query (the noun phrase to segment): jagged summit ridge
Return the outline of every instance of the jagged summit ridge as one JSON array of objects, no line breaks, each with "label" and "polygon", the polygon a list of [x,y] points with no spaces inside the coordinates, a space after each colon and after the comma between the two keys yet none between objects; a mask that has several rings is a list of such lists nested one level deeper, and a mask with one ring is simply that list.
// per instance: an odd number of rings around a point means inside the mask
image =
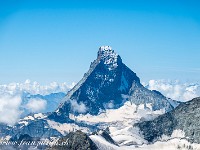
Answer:
[{"label": "jagged summit ridge", "polygon": [[101,46],[99,49],[97,57],[97,60],[103,63],[107,66],[108,70],[112,70],[116,68],[117,68],[117,67],[121,62],[122,64],[122,61],[120,57],[111,47],[112,46]]},{"label": "jagged summit ridge", "polygon": [[99,50],[104,51],[112,50],[112,47],[110,46],[101,46],[99,49]]},{"label": "jagged summit ridge", "polygon": [[87,108],[85,113],[89,113],[95,115],[104,110],[108,108],[117,108],[123,105],[124,101],[125,101],[122,95],[127,95],[133,83],[140,83],[140,80],[135,73],[124,64],[123,64],[120,56],[109,46],[103,46],[98,49],[97,58],[91,64],[89,69],[87,73],[85,73],[83,78],[74,86],[74,88],[69,91],[66,97],[67,101],[60,105],[57,111],[60,115],[64,111],[69,111],[71,106],[70,105],[70,100],[75,100],[79,104],[84,104]]}]

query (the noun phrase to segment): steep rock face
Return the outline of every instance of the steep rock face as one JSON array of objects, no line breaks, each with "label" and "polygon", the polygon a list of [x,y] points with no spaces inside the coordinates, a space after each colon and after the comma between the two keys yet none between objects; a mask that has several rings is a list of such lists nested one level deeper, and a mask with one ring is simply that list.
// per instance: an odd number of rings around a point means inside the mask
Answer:
[{"label": "steep rock face", "polygon": [[[121,57],[117,54],[108,46],[104,46],[99,49],[97,58],[91,65],[89,71],[85,74],[83,78],[72,90],[67,93],[66,99],[76,100],[78,104],[83,103],[87,110],[83,113],[89,113],[94,115],[98,114],[102,110],[109,108],[116,108],[122,105],[124,101],[121,94],[128,94],[129,90],[131,87],[133,82],[141,82],[134,72],[129,69],[126,65],[122,63]],[[67,101],[58,108],[58,112],[62,111],[64,107],[67,108],[66,105],[69,105],[69,101]]]},{"label": "steep rock face", "polygon": [[185,137],[187,137],[191,142],[200,143],[200,124],[199,120],[200,116],[200,98],[196,98],[192,100],[184,103],[182,103],[172,111],[158,117],[154,120],[152,121],[148,121],[136,124],[140,129],[143,133],[145,139],[151,142],[155,140],[163,135],[168,135],[168,136],[172,135],[173,131],[179,129],[185,132]]},{"label": "steep rock face", "polygon": [[132,85],[132,86],[129,93],[130,95],[130,96],[129,100],[133,103],[137,105],[141,104],[145,104],[146,105],[147,103],[151,104],[151,108],[150,109],[154,110],[158,110],[163,109],[167,112],[173,110],[174,108],[174,107],[178,106],[179,103],[175,101],[171,101],[173,100],[167,98],[161,94],[161,93],[157,91],[153,91],[149,90],[139,83],[135,82]]},{"label": "steep rock face", "polygon": [[77,115],[81,113],[84,114],[88,113],[93,115],[97,115],[100,112],[110,108],[118,108],[123,105],[125,101],[129,100],[138,105],[143,104],[149,103],[152,105],[152,109],[155,110],[165,109],[167,111],[171,110],[179,104],[174,101],[175,105],[172,105],[170,101],[160,93],[146,89],[140,82],[140,80],[134,72],[125,65],[122,61],[121,57],[109,46],[100,47],[97,55],[97,59],[92,62],[89,70],[75,87],[71,90],[70,90],[65,98],[65,101],[59,106],[57,110],[48,117],[59,122],[70,122],[68,114],[71,113]]}]

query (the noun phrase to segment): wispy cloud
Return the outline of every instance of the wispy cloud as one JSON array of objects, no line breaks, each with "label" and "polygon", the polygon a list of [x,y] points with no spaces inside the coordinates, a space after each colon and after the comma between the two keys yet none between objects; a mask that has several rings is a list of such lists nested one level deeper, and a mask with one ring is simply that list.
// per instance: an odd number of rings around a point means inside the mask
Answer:
[{"label": "wispy cloud", "polygon": [[41,112],[41,111],[45,110],[47,105],[47,101],[46,101],[42,99],[37,98],[35,99],[29,99],[31,100],[27,103],[25,108],[29,111],[33,113]]},{"label": "wispy cloud", "polygon": [[76,100],[70,100],[72,109],[74,112],[83,113],[85,113],[87,110],[87,108],[83,102],[78,103]]}]

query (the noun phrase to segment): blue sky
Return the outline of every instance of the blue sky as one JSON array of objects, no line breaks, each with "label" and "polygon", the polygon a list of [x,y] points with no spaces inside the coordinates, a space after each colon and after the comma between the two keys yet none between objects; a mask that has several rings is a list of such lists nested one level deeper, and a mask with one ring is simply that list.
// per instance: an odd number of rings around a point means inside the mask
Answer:
[{"label": "blue sky", "polygon": [[126,0],[81,0],[70,0],[8,0],[4,1],[0,0],[0,83],[18,82],[22,82],[28,79],[42,83],[48,83],[53,81],[70,83],[79,81],[88,69],[91,61],[96,59],[98,48],[102,45],[109,45],[113,47],[122,58],[125,64],[138,74],[142,81],[147,81],[151,79],[178,79],[182,81],[196,82],[200,82],[200,5],[199,0],[192,0],[188,1],[184,0],[150,0],[134,0],[130,1]]}]

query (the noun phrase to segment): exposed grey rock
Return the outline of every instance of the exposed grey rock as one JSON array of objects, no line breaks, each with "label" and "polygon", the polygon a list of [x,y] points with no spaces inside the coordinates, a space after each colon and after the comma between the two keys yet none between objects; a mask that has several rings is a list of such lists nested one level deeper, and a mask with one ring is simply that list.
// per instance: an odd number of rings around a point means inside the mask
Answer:
[{"label": "exposed grey rock", "polygon": [[54,147],[49,148],[49,150],[95,150],[99,149],[97,147],[89,137],[89,136],[84,133],[80,131],[75,131],[77,132],[70,132],[67,136],[63,137],[62,138],[58,140],[58,145],[52,146]]},{"label": "exposed grey rock", "polygon": [[199,122],[200,116],[200,98],[196,98],[192,100],[181,104],[173,110],[172,111],[158,117],[154,120],[152,121],[148,121],[136,124],[135,125],[139,127],[142,132],[143,132],[144,138],[150,142],[152,142],[163,135],[167,135],[170,136],[174,130],[179,129],[185,132],[185,136],[189,141],[197,143],[200,143],[200,120]]},{"label": "exposed grey rock", "polygon": [[12,134],[18,137],[21,135],[23,135],[27,134],[31,136],[32,137],[55,137],[62,136],[62,134],[56,130],[49,127],[49,126],[46,120],[41,119],[41,120],[32,121],[31,123],[26,126],[24,126],[20,128],[20,126],[15,126],[15,129],[14,127],[12,131],[16,134]]},{"label": "exposed grey rock", "polygon": [[103,137],[106,141],[110,143],[118,146],[118,145],[112,138],[109,134],[108,128],[105,130],[99,130],[98,132],[94,132],[93,135],[99,135]]},{"label": "exposed grey rock", "polygon": [[142,84],[137,82],[133,82],[132,86],[129,93],[130,95],[130,96],[129,100],[133,103],[137,105],[149,103],[152,105],[152,110],[156,110],[165,109],[166,112],[170,111],[174,109],[174,106],[172,105],[178,106],[179,103],[175,101],[171,102],[173,101],[169,99],[162,95],[159,91],[159,94],[158,91],[153,91],[149,90],[142,85]]}]

